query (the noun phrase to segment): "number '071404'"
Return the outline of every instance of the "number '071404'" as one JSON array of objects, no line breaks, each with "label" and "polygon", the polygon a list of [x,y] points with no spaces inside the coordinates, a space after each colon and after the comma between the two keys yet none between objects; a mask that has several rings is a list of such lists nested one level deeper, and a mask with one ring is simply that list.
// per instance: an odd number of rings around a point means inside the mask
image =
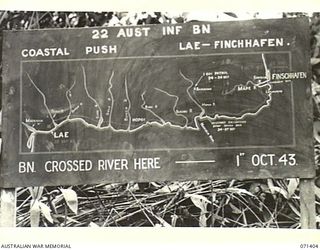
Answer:
[{"label": "number '071404'", "polygon": [[286,154],[279,155],[273,154],[256,154],[252,155],[251,160],[252,165],[255,166],[294,166],[298,165],[297,162],[296,158],[296,154],[291,154],[290,153]]},{"label": "number '071404'", "polygon": [[302,243],[304,244],[300,244],[300,248],[304,249],[309,248],[314,249],[318,249],[319,245],[318,247],[318,244],[312,244],[308,243],[310,244]]}]

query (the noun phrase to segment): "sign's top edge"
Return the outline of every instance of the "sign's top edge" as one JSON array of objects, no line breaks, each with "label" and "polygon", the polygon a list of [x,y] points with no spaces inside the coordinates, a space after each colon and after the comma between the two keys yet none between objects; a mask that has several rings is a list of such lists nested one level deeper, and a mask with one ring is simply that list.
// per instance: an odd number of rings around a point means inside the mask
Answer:
[{"label": "sign's top edge", "polygon": [[226,23],[230,24],[256,22],[265,22],[272,21],[276,22],[281,21],[288,21],[305,20],[309,22],[309,18],[305,16],[306,17],[289,17],[279,18],[261,19],[257,18],[244,20],[240,20],[210,21],[202,21],[204,20],[199,21],[195,20],[196,21],[189,21],[184,23],[166,24],[154,24],[134,25],[130,25],[108,26],[102,26],[80,27],[71,27],[53,28],[33,29],[27,30],[23,29],[19,30],[4,30],[1,32],[8,33],[28,32],[47,31],[53,31],[60,30],[58,31],[67,30],[92,29],[109,28],[113,28],[115,29],[125,27],[144,27],[157,26],[162,25],[162,26],[166,25],[170,26],[185,25],[192,23],[196,24],[197,23],[210,23],[219,25],[220,24],[226,24]]}]

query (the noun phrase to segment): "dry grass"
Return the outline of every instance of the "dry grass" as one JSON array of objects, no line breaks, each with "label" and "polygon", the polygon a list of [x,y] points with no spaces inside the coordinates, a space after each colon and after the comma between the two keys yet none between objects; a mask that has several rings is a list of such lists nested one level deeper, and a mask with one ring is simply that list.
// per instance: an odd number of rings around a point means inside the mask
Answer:
[{"label": "dry grass", "polygon": [[[50,208],[52,221],[50,222],[43,212],[39,213],[39,226],[101,226],[105,227],[112,226],[203,226],[226,227],[299,228],[300,211],[299,206],[299,194],[295,185],[290,191],[288,181],[281,180],[257,181],[233,181],[218,180],[214,181],[202,181],[159,183],[102,184],[98,185],[87,185],[70,187],[76,194],[76,199],[65,198],[61,191],[67,187],[44,188],[42,194],[36,199]],[[18,189],[17,226],[30,226],[30,209],[35,199],[34,190],[28,188]],[[77,209],[72,208],[70,204],[76,205]],[[297,182],[296,178],[290,180]]]}]

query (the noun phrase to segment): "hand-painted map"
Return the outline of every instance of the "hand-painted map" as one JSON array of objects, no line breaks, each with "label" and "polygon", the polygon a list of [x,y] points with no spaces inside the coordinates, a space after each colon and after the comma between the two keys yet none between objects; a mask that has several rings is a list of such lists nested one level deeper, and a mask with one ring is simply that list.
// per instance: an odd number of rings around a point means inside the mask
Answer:
[{"label": "hand-painted map", "polygon": [[[21,140],[22,152],[49,152],[111,150],[125,149],[129,147],[145,150],[188,147],[193,149],[238,146],[257,146],[288,145],[293,144],[293,130],[291,122],[293,118],[292,81],[274,79],[277,72],[290,72],[290,54],[283,52],[277,53],[261,53],[235,54],[190,56],[161,58],[151,57],[124,59],[120,58],[95,60],[77,60],[24,62],[22,69],[22,113],[21,122],[22,136]],[[276,138],[256,136],[263,131],[269,134],[270,128],[274,129],[274,117],[282,116],[285,122],[277,124],[277,134]],[[68,74],[61,74],[62,69],[68,69]]]}]

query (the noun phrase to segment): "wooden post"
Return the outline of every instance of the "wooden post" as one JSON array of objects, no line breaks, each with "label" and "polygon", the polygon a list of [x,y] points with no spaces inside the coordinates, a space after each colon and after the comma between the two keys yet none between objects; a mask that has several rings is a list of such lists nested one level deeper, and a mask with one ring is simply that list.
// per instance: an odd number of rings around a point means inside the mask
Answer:
[{"label": "wooden post", "polygon": [[15,227],[16,225],[16,191],[13,187],[12,189],[0,189],[1,190],[0,195],[0,227]]},{"label": "wooden post", "polygon": [[315,202],[315,188],[314,179],[300,179],[300,200],[301,220],[300,218],[301,224],[301,228],[304,229],[316,229],[316,223]]}]

